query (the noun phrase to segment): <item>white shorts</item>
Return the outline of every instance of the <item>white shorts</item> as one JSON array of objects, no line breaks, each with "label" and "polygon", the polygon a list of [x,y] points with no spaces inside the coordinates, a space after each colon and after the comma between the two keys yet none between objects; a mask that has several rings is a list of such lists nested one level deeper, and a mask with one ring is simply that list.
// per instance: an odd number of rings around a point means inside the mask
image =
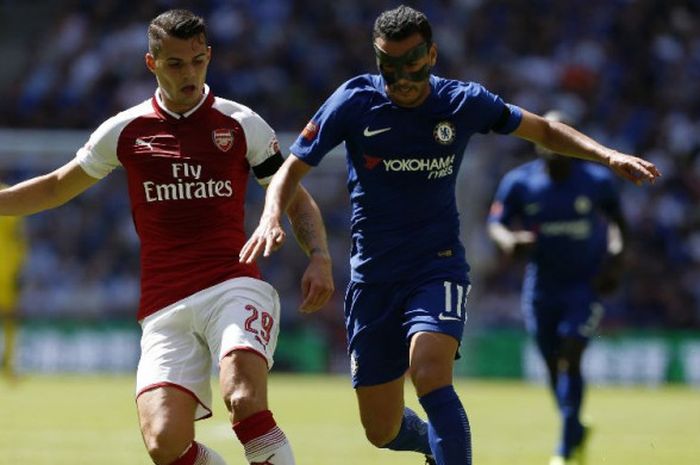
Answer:
[{"label": "white shorts", "polygon": [[278,293],[269,283],[249,277],[231,279],[201,291],[160,310],[142,320],[141,355],[137,371],[136,396],[144,392],[158,387],[171,386],[181,389],[193,395],[199,404],[195,413],[195,420],[211,416],[212,393],[211,388],[212,362],[215,356],[217,362],[235,350],[247,350],[257,353],[267,361],[268,369],[273,366],[273,356],[279,332],[280,307]]}]

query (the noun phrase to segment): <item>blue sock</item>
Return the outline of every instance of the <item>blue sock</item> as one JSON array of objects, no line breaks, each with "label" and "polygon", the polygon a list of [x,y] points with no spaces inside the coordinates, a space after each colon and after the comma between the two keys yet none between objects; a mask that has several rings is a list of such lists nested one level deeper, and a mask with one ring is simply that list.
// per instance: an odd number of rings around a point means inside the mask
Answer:
[{"label": "blue sock", "polygon": [[562,436],[559,448],[559,454],[565,457],[569,457],[572,451],[580,443],[583,433],[583,427],[580,421],[579,416],[582,403],[584,381],[580,373],[574,374],[570,374],[563,372],[558,375],[556,394],[558,404],[562,420]]},{"label": "blue sock", "polygon": [[416,451],[425,454],[431,454],[430,444],[428,438],[428,427],[427,423],[417,416],[415,412],[408,408],[405,408],[401,426],[397,435],[392,441],[381,447],[388,449],[399,451]]},{"label": "blue sock", "polygon": [[471,436],[469,422],[463,406],[452,385],[448,385],[433,391],[419,398],[420,402],[428,416],[428,434],[433,457],[438,465],[471,465],[472,461],[471,442]]}]

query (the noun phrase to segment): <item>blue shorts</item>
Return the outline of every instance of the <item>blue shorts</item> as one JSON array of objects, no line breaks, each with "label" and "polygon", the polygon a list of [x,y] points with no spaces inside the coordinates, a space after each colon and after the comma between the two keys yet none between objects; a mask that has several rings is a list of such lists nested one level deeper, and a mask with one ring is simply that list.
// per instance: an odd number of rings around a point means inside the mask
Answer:
[{"label": "blue shorts", "polygon": [[524,293],[523,307],[528,330],[534,337],[540,350],[545,357],[552,355],[558,350],[561,339],[572,338],[586,341],[595,334],[603,317],[604,309],[598,300],[598,296],[587,283],[546,290],[538,290],[535,298],[528,298],[528,293]]},{"label": "blue shorts", "polygon": [[404,375],[409,366],[409,345],[412,335],[418,332],[436,332],[450,335],[461,343],[466,317],[466,303],[470,285],[467,280],[460,282],[437,280],[375,284],[350,282],[345,295],[345,320],[351,365],[353,387],[382,384],[396,379]]}]

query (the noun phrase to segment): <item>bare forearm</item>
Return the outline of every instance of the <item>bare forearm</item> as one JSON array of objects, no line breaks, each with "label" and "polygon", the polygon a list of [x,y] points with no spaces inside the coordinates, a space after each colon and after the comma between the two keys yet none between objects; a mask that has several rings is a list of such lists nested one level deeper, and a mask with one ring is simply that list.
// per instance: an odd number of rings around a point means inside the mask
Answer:
[{"label": "bare forearm", "polygon": [[303,187],[299,186],[295,195],[287,211],[293,230],[296,239],[302,249],[309,256],[318,254],[328,256],[327,236],[320,211],[317,205],[313,199]]},{"label": "bare forearm", "polygon": [[281,219],[282,215],[288,208],[294,197],[298,187],[298,183],[286,176],[280,176],[278,172],[267,187],[266,192],[265,203],[262,215],[263,218],[269,218],[278,223]]},{"label": "bare forearm", "polygon": [[611,154],[615,151],[602,145],[591,138],[571,127],[559,122],[550,122],[550,127],[545,133],[545,137],[542,145],[546,148],[556,153],[596,162],[607,165]]},{"label": "bare forearm", "polygon": [[51,174],[47,174],[39,177],[28,180],[0,191],[0,214],[4,216],[13,216],[28,215],[58,206],[66,202],[68,198],[64,199],[56,195],[55,188],[56,183]]}]

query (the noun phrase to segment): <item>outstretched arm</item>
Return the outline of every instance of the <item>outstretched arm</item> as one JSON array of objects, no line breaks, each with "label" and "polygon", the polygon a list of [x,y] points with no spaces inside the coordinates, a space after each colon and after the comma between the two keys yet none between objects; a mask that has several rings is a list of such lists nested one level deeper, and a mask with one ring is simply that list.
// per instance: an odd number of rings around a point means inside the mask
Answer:
[{"label": "outstretched arm", "polygon": [[7,188],[0,190],[0,216],[11,216],[28,215],[59,206],[65,203],[99,181],[86,173],[74,159],[50,173],[33,178]]},{"label": "outstretched arm", "polygon": [[523,117],[519,126],[512,134],[542,146],[556,153],[567,156],[584,159],[600,163],[610,167],[619,176],[640,186],[643,181],[653,182],[661,174],[654,164],[638,157],[622,153],[606,147],[573,128],[561,122],[548,120],[532,113],[523,110]]}]

